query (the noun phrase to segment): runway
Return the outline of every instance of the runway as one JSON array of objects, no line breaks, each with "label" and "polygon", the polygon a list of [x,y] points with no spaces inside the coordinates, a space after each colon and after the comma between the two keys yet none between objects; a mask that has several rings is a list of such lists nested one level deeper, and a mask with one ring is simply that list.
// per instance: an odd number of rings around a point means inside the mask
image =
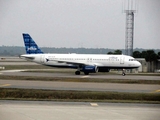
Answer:
[{"label": "runway", "polygon": [[75,78],[93,78],[108,79],[122,79],[137,80],[160,80],[160,76],[153,76],[137,75],[129,75],[123,76],[120,74],[112,74],[114,75],[108,74],[99,74],[93,73],[89,75],[85,75],[83,74],[79,75],[75,75],[74,72],[72,74],[71,72],[67,73],[62,73],[58,72],[52,73],[34,72],[20,72],[22,71],[26,71],[24,70],[7,70],[5,71],[6,70],[2,71],[1,70],[0,74],[7,75],[25,76],[34,76],[49,77],[60,77]]},{"label": "runway", "polygon": [[[106,91],[123,92],[127,92],[150,93],[160,93],[160,85],[156,85],[150,84],[152,85],[146,84],[148,85],[142,84],[130,84],[106,83],[98,83],[74,82],[64,82],[46,81],[41,81],[35,80],[37,81],[23,80],[5,80],[1,79],[0,82],[0,87],[3,88],[16,88],[35,89],[39,89],[58,90],[67,90],[86,91]],[[78,76],[71,73],[47,73],[29,72],[19,72],[22,70],[9,70],[7,71],[1,71],[2,76],[3,75],[7,75],[14,76],[14,75],[19,76],[34,76],[53,77],[53,78],[57,77],[79,78],[100,78],[105,79],[103,78],[116,79],[135,79],[139,80],[142,79],[146,79],[151,80],[149,79],[155,80],[159,79],[159,76],[134,76],[128,75],[130,76],[112,75],[100,75],[102,74],[94,75],[96,74],[86,76],[82,75],[80,75]]]},{"label": "runway", "polygon": [[154,119],[155,120],[159,120],[160,116],[160,105],[158,104],[137,104],[117,103],[98,103],[78,102],[57,102],[37,101],[0,101],[0,118],[3,120],[55,120],[150,120]]}]

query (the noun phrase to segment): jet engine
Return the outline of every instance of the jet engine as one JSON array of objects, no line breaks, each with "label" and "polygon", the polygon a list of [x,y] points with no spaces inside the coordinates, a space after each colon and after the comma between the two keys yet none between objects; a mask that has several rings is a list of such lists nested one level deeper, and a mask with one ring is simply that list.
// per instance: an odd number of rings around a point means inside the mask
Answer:
[{"label": "jet engine", "polygon": [[83,66],[81,70],[82,71],[88,73],[94,73],[98,72],[98,70],[97,66]]}]

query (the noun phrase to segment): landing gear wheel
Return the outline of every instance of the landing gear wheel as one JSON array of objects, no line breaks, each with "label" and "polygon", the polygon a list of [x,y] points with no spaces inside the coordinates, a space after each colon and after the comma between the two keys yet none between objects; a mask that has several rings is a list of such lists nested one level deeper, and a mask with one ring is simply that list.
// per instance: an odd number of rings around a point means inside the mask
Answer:
[{"label": "landing gear wheel", "polygon": [[122,69],[122,76],[123,76],[127,75],[125,73],[125,69]]},{"label": "landing gear wheel", "polygon": [[84,72],[85,75],[89,75],[89,72]]},{"label": "landing gear wheel", "polygon": [[127,74],[123,73],[122,72],[122,76],[125,76]]},{"label": "landing gear wheel", "polygon": [[80,71],[76,71],[75,74],[76,75],[80,75]]}]

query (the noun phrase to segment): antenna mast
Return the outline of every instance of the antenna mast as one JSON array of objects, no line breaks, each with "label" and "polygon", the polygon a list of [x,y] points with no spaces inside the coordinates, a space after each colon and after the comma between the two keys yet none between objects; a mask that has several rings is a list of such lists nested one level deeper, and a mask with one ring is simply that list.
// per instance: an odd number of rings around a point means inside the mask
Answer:
[{"label": "antenna mast", "polygon": [[133,56],[133,40],[134,36],[133,38],[134,34],[134,14],[136,11],[136,4],[135,0],[124,0],[124,6],[123,10],[125,14],[126,12],[126,25],[125,40],[125,54],[131,56]]}]

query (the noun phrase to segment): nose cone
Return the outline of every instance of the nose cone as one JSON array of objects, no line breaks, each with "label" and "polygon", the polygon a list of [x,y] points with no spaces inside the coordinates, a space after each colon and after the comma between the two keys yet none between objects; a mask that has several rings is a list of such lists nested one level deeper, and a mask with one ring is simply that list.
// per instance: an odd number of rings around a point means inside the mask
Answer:
[{"label": "nose cone", "polygon": [[141,64],[138,60],[136,64],[138,68],[139,66],[140,68]]}]

